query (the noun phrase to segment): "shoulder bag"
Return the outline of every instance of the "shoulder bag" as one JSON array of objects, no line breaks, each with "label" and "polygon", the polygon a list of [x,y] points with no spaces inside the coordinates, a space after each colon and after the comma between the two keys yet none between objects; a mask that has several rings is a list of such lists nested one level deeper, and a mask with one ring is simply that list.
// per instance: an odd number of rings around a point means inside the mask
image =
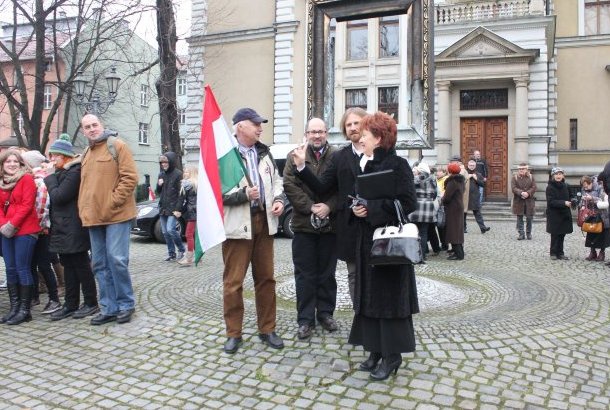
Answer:
[{"label": "shoulder bag", "polygon": [[592,202],[587,200],[583,202],[585,203],[578,209],[577,220],[577,226],[582,227],[585,222],[589,220],[597,214],[597,212]]},{"label": "shoulder bag", "polygon": [[421,262],[422,256],[418,229],[416,225],[412,223],[408,223],[403,211],[401,204],[398,200],[394,200],[394,203],[398,221],[397,225],[389,225],[378,228],[374,231],[373,240],[369,262],[372,266],[387,265],[402,265],[417,264]]}]

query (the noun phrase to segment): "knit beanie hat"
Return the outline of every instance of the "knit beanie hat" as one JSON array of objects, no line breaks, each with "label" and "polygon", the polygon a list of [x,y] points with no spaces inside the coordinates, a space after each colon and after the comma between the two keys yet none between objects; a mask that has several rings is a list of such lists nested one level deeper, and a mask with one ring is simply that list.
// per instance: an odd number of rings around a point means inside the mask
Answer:
[{"label": "knit beanie hat", "polygon": [[49,150],[49,154],[50,153],[60,154],[69,157],[75,157],[76,155],[73,149],[72,143],[71,142],[71,138],[69,134],[63,133],[54,141]]},{"label": "knit beanie hat", "polygon": [[44,161],[46,161],[46,157],[38,151],[36,150],[32,150],[21,154],[22,157],[24,161],[31,169],[39,167]]}]

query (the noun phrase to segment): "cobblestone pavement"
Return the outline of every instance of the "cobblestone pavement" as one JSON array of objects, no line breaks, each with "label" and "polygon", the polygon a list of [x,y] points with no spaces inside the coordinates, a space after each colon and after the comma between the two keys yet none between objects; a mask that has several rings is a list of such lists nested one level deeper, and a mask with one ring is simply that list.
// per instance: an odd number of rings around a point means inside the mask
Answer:
[{"label": "cobblestone pavement", "polygon": [[[225,339],[222,312],[222,265],[219,247],[209,252],[199,267],[179,267],[176,263],[163,262],[165,247],[141,238],[132,238],[131,267],[137,298],[137,311],[131,324],[91,327],[86,320],[68,319],[53,323],[40,314],[41,306],[34,308],[34,320],[26,325],[0,327],[0,408],[114,408],[313,408],[317,409],[448,408],[512,408],[607,409],[610,405],[610,321],[609,317],[610,269],[599,263],[585,261],[584,239],[580,233],[569,235],[565,243],[570,261],[551,261],[548,256],[549,237],[541,224],[535,224],[533,241],[517,241],[513,222],[496,222],[485,236],[472,229],[466,236],[466,261],[447,261],[444,254],[430,258],[428,264],[416,267],[422,312],[416,316],[417,352],[407,355],[398,373],[385,382],[369,382],[367,373],[355,370],[366,354],[346,343],[352,316],[346,291],[345,265],[339,264],[340,310],[336,314],[341,328],[331,335],[318,327],[312,340],[303,343],[296,338],[295,308],[290,243],[286,238],[276,240],[276,275],[278,283],[278,330],[287,345],[281,352],[266,347],[257,338],[251,278],[247,280],[245,295],[247,300],[243,347],[232,357],[221,351]],[[0,312],[7,309],[6,291],[0,292]]]}]

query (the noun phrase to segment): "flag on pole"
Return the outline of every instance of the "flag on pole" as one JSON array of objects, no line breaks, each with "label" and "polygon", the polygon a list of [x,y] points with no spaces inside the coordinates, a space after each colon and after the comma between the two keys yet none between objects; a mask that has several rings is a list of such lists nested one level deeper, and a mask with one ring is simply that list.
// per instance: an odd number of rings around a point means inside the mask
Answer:
[{"label": "flag on pole", "polygon": [[156,198],[155,194],[153,190],[149,185],[148,190],[148,199],[151,200],[151,201],[156,199]]},{"label": "flag on pole", "polygon": [[236,186],[245,174],[245,169],[231,133],[223,117],[210,87],[205,85],[205,95],[200,142],[200,158],[198,170],[197,218],[195,244],[195,263],[197,264],[205,252],[226,239],[224,228],[224,215],[222,195]]}]

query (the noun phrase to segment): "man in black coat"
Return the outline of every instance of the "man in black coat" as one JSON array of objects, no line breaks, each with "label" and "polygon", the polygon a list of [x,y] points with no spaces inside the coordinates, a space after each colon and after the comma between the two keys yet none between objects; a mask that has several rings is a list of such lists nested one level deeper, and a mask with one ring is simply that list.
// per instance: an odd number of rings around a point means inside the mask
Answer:
[{"label": "man in black coat", "polygon": [[[349,206],[353,202],[347,197],[350,195],[354,196],[356,177],[360,173],[359,164],[361,154],[359,146],[360,136],[360,121],[367,114],[365,110],[356,107],[346,110],[340,123],[341,129],[346,139],[351,142],[333,155],[329,168],[317,179],[307,180],[308,184],[318,193],[338,192],[335,229],[337,240],[337,255],[338,259],[345,261],[347,265],[350,296],[353,302],[354,297],[356,266],[355,255],[357,231],[356,221]],[[303,169],[299,169],[297,175],[301,178]]]},{"label": "man in black coat", "polygon": [[[182,176],[182,172],[178,167],[177,161],[178,157],[174,152],[167,152],[159,157],[161,172],[158,179],[156,192],[160,194],[159,205],[159,216],[162,232],[165,238],[168,250],[168,256],[165,261],[181,260],[184,254],[185,250],[180,234],[177,230],[178,216],[175,214],[181,212],[182,208],[180,201],[180,191]],[[175,253],[177,248],[178,254]]]},{"label": "man in black coat", "polygon": [[[295,174],[295,162],[289,154],[283,176],[284,191],[293,207],[292,227],[294,234],[292,246],[297,302],[297,320],[298,326],[297,337],[302,340],[312,337],[316,318],[323,328],[330,332],[336,331],[338,327],[333,317],[336,305],[337,286],[335,276],[337,259],[336,252],[336,237],[334,231],[334,217],[332,213],[336,206],[336,194],[316,195]],[[327,127],[322,119],[313,118],[308,122],[305,134],[307,141],[306,166],[317,175],[321,174],[330,166],[332,155],[337,149],[327,143]]]}]

